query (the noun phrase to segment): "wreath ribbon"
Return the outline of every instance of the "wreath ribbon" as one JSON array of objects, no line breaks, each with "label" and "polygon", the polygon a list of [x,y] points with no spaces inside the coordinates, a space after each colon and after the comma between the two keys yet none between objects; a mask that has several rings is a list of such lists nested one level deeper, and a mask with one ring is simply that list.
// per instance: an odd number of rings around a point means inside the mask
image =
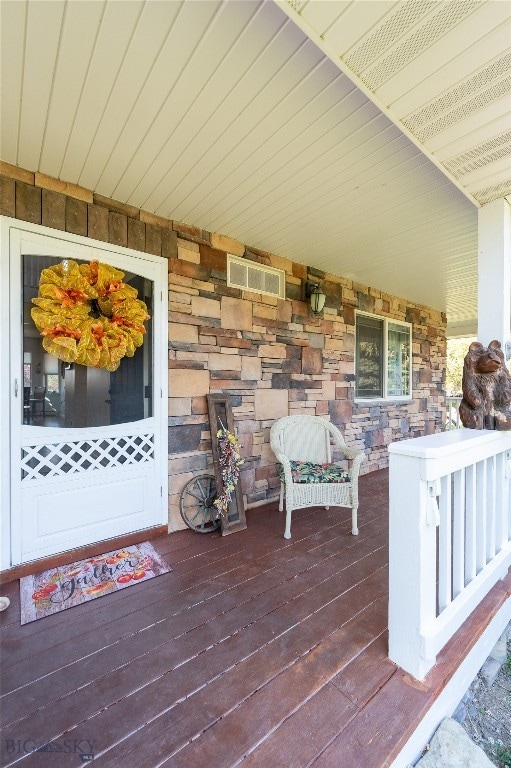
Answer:
[{"label": "wreath ribbon", "polygon": [[142,346],[145,332],[144,322],[150,318],[146,304],[137,298],[137,290],[123,282],[124,273],[106,264],[95,261],[79,265],[73,260],[64,260],[59,264],[43,270],[40,277],[38,297],[32,300],[34,306],[31,311],[32,318],[42,337],[43,348],[50,354],[66,362],[106,369],[112,372],[118,368],[123,357],[133,357],[136,348]]}]

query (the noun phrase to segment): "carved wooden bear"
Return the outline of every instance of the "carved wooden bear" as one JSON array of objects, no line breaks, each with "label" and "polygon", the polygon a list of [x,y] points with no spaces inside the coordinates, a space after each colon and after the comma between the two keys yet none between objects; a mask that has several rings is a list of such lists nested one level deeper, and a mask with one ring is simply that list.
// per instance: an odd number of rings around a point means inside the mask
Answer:
[{"label": "carved wooden bear", "polygon": [[479,429],[511,430],[511,376],[505,364],[505,358],[499,342],[494,339],[487,348],[479,342],[473,342],[470,346],[464,361],[462,385],[463,396],[459,410],[461,421],[466,428]]}]

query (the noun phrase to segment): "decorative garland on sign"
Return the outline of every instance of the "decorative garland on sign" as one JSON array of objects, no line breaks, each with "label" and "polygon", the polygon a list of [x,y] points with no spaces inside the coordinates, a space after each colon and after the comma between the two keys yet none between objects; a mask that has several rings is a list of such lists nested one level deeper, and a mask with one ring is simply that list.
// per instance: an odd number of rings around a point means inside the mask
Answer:
[{"label": "decorative garland on sign", "polygon": [[227,515],[233,492],[237,485],[240,472],[240,465],[244,463],[240,453],[238,440],[236,436],[230,432],[221,423],[221,428],[217,432],[219,457],[219,461],[222,468],[222,475],[223,489],[221,494],[217,497],[213,503],[217,510],[222,517]]},{"label": "decorative garland on sign", "polygon": [[31,314],[37,329],[43,338],[42,345],[48,353],[66,362],[106,369],[112,372],[118,368],[123,357],[133,357],[136,348],[142,345],[145,332],[144,322],[150,318],[145,303],[137,298],[137,290],[123,282],[124,273],[106,264],[95,261],[79,265],[73,260],[64,260],[59,264],[43,270],[40,276],[38,297],[31,301],[37,306],[32,308]]}]

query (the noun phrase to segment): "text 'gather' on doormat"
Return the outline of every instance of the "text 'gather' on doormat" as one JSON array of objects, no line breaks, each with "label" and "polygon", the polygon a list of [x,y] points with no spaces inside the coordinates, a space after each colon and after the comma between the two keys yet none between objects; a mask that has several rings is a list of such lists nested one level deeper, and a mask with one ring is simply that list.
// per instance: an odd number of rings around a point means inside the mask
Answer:
[{"label": "text 'gather' on doormat", "polygon": [[45,571],[39,574],[20,578],[21,625],[26,624],[41,618],[171,571],[172,569],[148,542],[135,545]]}]

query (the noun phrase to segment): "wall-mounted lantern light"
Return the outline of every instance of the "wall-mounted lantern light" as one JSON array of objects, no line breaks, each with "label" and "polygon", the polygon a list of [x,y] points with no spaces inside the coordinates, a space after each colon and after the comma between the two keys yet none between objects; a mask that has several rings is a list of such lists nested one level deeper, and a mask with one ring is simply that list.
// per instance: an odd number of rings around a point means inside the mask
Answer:
[{"label": "wall-mounted lantern light", "polygon": [[326,296],[321,290],[319,284],[306,281],[305,286],[305,297],[309,300],[312,313],[316,315],[320,314],[325,306]]}]

